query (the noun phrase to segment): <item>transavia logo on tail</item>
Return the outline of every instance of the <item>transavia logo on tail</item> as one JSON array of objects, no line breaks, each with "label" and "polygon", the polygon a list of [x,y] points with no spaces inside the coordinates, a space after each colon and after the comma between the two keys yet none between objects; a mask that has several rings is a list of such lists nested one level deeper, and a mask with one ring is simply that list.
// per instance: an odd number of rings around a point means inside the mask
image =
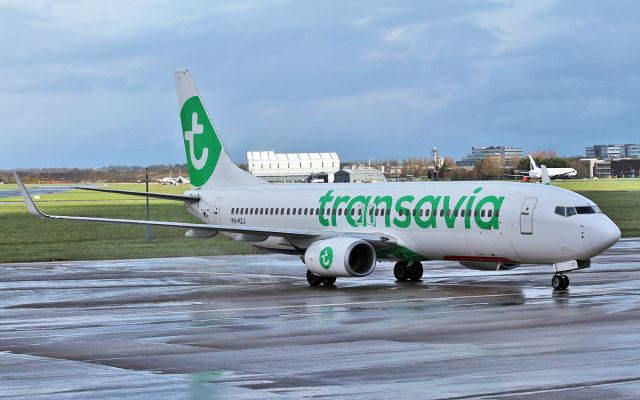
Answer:
[{"label": "transavia logo on tail", "polygon": [[190,178],[192,185],[197,187],[202,186],[206,183],[215,169],[222,147],[212,124],[208,117],[200,99],[197,95],[188,99],[184,104],[180,113],[181,122],[184,138],[185,149],[187,156]]},{"label": "transavia logo on tail", "polygon": [[332,264],[333,256],[333,252],[331,247],[326,247],[321,250],[319,258],[320,264],[321,267],[326,270],[329,270]]}]

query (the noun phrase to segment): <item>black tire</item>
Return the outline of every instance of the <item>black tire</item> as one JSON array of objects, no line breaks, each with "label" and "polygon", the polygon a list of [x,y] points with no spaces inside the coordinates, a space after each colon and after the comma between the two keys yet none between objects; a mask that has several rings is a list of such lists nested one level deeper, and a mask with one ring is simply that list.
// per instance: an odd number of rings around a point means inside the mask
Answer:
[{"label": "black tire", "polygon": [[569,287],[570,281],[568,276],[567,275],[563,275],[562,278],[562,282],[561,289],[566,289]]},{"label": "black tire", "polygon": [[397,262],[394,267],[394,274],[395,278],[399,281],[405,281],[409,278],[407,263],[405,262]]},{"label": "black tire", "polygon": [[324,278],[315,274],[308,270],[307,273],[307,279],[308,283],[312,286],[318,286],[323,283]]},{"label": "black tire", "polygon": [[561,275],[554,275],[551,282],[553,289],[561,289],[564,281]]},{"label": "black tire", "polygon": [[335,284],[336,280],[336,277],[323,277],[322,282],[323,284],[327,286],[331,286]]},{"label": "black tire", "polygon": [[424,272],[422,264],[419,262],[414,262],[408,267],[409,269],[409,279],[412,281],[417,281],[421,280],[422,277]]}]

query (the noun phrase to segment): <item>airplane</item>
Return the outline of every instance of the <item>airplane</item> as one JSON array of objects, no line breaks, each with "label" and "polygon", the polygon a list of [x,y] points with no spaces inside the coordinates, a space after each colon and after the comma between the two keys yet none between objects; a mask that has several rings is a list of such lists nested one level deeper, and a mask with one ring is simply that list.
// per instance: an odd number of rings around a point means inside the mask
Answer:
[{"label": "airplane", "polygon": [[[577,171],[573,168],[546,168],[550,178],[568,178],[577,176]],[[531,179],[541,179],[542,175],[541,168],[537,164],[531,155],[529,155],[530,163],[530,171],[524,171],[519,175],[514,176],[527,176]]]},{"label": "airplane", "polygon": [[513,182],[436,182],[352,184],[348,183],[322,184],[271,184],[242,170],[232,162],[188,70],[176,70],[175,75],[182,133],[192,188],[181,195],[94,188],[84,188],[89,190],[151,197],[184,202],[187,210],[203,223],[192,223],[52,215],[44,214],[38,209],[16,172],[14,176],[31,215],[46,219],[160,226],[188,229],[186,237],[205,238],[220,234],[265,250],[299,256],[307,269],[307,280],[310,286],[334,285],[337,277],[356,278],[371,275],[378,261],[395,261],[394,276],[399,281],[419,281],[424,273],[423,263],[432,260],[453,260],[468,268],[487,271],[509,270],[524,264],[545,264],[552,267],[552,288],[562,290],[569,286],[568,272],[590,267],[592,258],[606,250],[619,240],[621,233],[617,226],[588,198],[564,189],[547,185],[529,185]]},{"label": "airplane", "polygon": [[163,185],[172,185],[189,184],[190,180],[181,176],[180,176],[173,178],[171,175],[171,170],[170,172],[170,176],[162,178],[156,179],[158,183],[162,184]]},{"label": "airplane", "polygon": [[180,176],[175,178],[170,177],[166,177],[159,179],[157,179],[157,182],[164,185],[175,185],[186,184],[190,183],[190,179]]}]

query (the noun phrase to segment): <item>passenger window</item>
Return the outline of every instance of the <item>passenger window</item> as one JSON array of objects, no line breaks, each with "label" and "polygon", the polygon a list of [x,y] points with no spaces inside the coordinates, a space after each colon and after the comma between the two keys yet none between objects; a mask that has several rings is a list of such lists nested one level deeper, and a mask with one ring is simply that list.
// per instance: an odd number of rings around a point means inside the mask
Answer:
[{"label": "passenger window", "polygon": [[302,208],[299,208],[298,211],[298,215],[302,215]]},{"label": "passenger window", "polygon": [[304,208],[304,215],[307,215],[308,213],[308,208]]},{"label": "passenger window", "polygon": [[293,208],[292,211],[292,215],[296,215],[296,213],[297,209],[295,208]]},{"label": "passenger window", "polygon": [[481,217],[485,217],[485,211],[486,210],[482,209],[480,215]]},{"label": "passenger window", "polygon": [[492,210],[487,210],[487,216],[490,217],[492,216]]},{"label": "passenger window", "polygon": [[477,217],[478,217],[479,213],[477,209],[475,210],[474,211],[474,216]]},{"label": "passenger window", "polygon": [[386,209],[386,215],[389,216],[390,216],[390,212],[391,210],[390,209]]},{"label": "passenger window", "polygon": [[499,217],[500,211],[498,208],[494,213],[495,217]]},{"label": "passenger window", "polygon": [[559,206],[558,205],[555,209],[555,213],[558,215],[565,217],[566,215],[565,211],[565,207]]},{"label": "passenger window", "polygon": [[457,217],[458,215],[458,210],[456,209],[454,209],[453,213],[454,217]]},{"label": "passenger window", "polygon": [[275,208],[275,215],[278,215],[279,209],[277,208]]},{"label": "passenger window", "polygon": [[444,215],[444,209],[441,209],[440,212],[440,217],[443,217]]},{"label": "passenger window", "polygon": [[426,209],[425,212],[425,216],[429,216],[430,214],[430,209]]},{"label": "passenger window", "polygon": [[287,215],[290,215],[291,209],[289,208],[287,208]]},{"label": "passenger window", "polygon": [[283,208],[280,209],[280,214],[283,215],[285,214],[285,209]]},{"label": "passenger window", "polygon": [[341,216],[342,214],[342,209],[338,209],[338,215]]},{"label": "passenger window", "polygon": [[361,216],[362,214],[362,208],[358,209],[358,215]]},{"label": "passenger window", "polygon": [[245,208],[244,210],[244,214],[247,215],[249,214],[249,208]]}]

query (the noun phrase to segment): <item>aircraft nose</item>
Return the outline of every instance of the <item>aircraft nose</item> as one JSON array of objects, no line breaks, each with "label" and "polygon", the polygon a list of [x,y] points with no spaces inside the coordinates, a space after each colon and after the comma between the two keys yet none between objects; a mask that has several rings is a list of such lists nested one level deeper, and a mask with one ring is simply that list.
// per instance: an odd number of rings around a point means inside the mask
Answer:
[{"label": "aircraft nose", "polygon": [[590,238],[593,249],[598,253],[601,253],[616,243],[621,238],[621,232],[615,223],[608,218],[606,216],[604,221],[600,221],[590,229]]}]

